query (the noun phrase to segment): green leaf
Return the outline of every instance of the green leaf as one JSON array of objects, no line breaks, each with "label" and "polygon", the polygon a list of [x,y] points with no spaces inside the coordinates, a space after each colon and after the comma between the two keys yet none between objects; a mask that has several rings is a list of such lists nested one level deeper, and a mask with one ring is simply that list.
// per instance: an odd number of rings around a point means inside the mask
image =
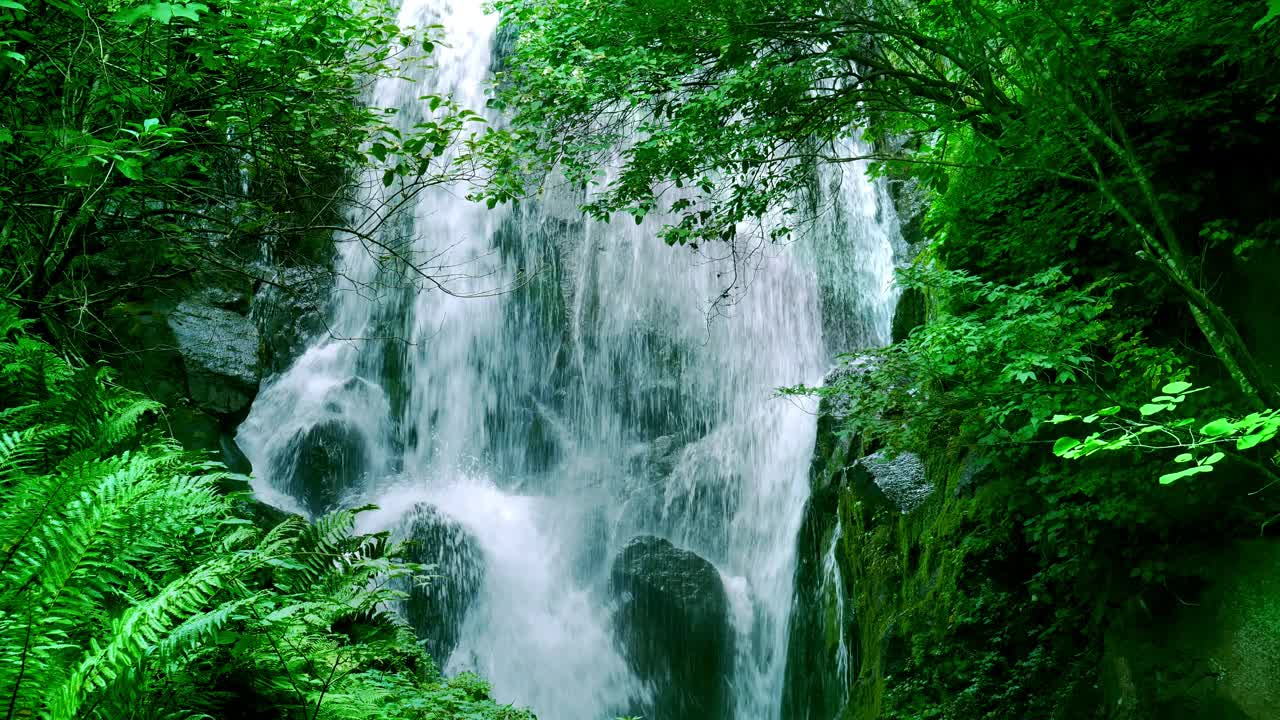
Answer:
[{"label": "green leaf", "polygon": [[1183,453],[1175,457],[1175,462],[1183,463],[1192,461],[1195,457],[1190,453]]},{"label": "green leaf", "polygon": [[1237,440],[1237,450],[1247,450],[1271,439],[1275,436],[1276,432],[1267,432],[1262,432],[1245,435]]},{"label": "green leaf", "polygon": [[1161,390],[1161,392],[1167,395],[1175,395],[1183,393],[1192,388],[1192,384],[1185,382],[1179,381],[1165,385]]},{"label": "green leaf", "polygon": [[143,179],[141,163],[137,158],[121,158],[116,161],[116,168],[128,179],[138,181]]},{"label": "green leaf", "polygon": [[1229,420],[1222,418],[1210,422],[1203,426],[1199,431],[1203,434],[1212,437],[1223,437],[1229,435],[1236,430],[1235,425]]},{"label": "green leaf", "polygon": [[1197,466],[1194,467],[1160,476],[1159,482],[1166,485],[1175,482],[1180,479],[1207,472],[1212,472],[1213,466]]},{"label": "green leaf", "polygon": [[1097,411],[1095,414],[1099,416],[1113,416],[1119,414],[1122,409],[1119,405],[1102,409]]},{"label": "green leaf", "polygon": [[1144,417],[1156,414],[1163,411],[1173,409],[1174,406],[1168,404],[1156,403],[1149,403],[1140,407],[1139,411]]},{"label": "green leaf", "polygon": [[1081,444],[1079,440],[1068,437],[1061,437],[1054,443],[1053,450],[1054,454],[1060,457],[1065,457],[1068,452]]},{"label": "green leaf", "polygon": [[1058,424],[1081,418],[1079,415],[1070,415],[1056,414],[1048,421],[1054,424]]},{"label": "green leaf", "polygon": [[0,0],[0,8],[22,11],[26,9],[24,5],[13,0]]},{"label": "green leaf", "polygon": [[1276,18],[1280,16],[1280,0],[1269,0],[1269,12],[1253,26],[1253,30],[1259,30]]},{"label": "green leaf", "polygon": [[1225,454],[1221,452],[1215,452],[1201,462],[1201,465],[1211,466],[1219,462],[1225,458]]},{"label": "green leaf", "polygon": [[142,126],[144,132],[152,132],[159,126],[160,122],[158,118],[148,118],[143,121]]}]

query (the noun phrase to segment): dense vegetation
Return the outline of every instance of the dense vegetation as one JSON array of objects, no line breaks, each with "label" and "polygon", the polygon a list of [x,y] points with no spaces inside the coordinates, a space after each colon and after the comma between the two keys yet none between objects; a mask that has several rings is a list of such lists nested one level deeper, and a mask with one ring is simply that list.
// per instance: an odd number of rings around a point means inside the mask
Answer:
[{"label": "dense vegetation", "polygon": [[117,336],[111,310],[151,293],[198,285],[211,268],[268,284],[267,264],[324,263],[336,239],[356,243],[430,284],[417,260],[340,211],[360,198],[376,197],[372,224],[428,186],[486,174],[479,198],[496,207],[562,178],[591,189],[586,214],[666,217],[665,242],[686,246],[783,242],[808,230],[818,167],[855,162],[894,188],[918,255],[899,278],[908,322],[889,347],[866,353],[814,394],[849,411],[837,432],[871,447],[938,458],[979,457],[990,470],[981,486],[946,509],[921,563],[949,555],[929,605],[892,619],[912,640],[889,681],[870,677],[861,718],[1100,717],[1098,658],[1118,615],[1137,605],[1153,616],[1197,591],[1226,546],[1280,532],[1280,486],[1274,437],[1280,428],[1280,344],[1271,279],[1280,268],[1280,5],[1274,0],[495,0],[516,40],[492,103],[509,111],[511,126],[477,137],[469,129],[476,116],[442,98],[422,98],[436,113],[407,137],[392,130],[386,111],[360,102],[369,85],[431,54],[435,29],[402,30],[387,3],[337,0],[223,0],[195,3],[106,0],[0,0],[0,455],[0,705],[6,718],[527,718],[527,713],[494,704],[478,678],[443,679],[404,623],[389,610],[425,572],[385,535],[356,536],[351,510],[309,522],[271,512],[246,496],[243,479],[177,445],[158,423],[166,410],[98,363],[139,351]]},{"label": "dense vegetation", "polygon": [[167,429],[184,427],[155,401],[124,388],[148,387],[149,377],[121,377],[99,364],[157,350],[118,333],[112,314],[145,296],[180,297],[215,272],[243,277],[244,284],[274,282],[268,267],[328,258],[334,239],[366,243],[386,263],[414,263],[399,247],[377,246],[369,226],[350,226],[341,211],[367,175],[389,187],[376,200],[391,207],[431,185],[467,175],[445,152],[474,117],[442,98],[423,98],[441,111],[408,134],[395,132],[385,111],[361,103],[366,86],[422,60],[433,48],[434,28],[401,29],[386,3],[273,0],[182,3],[105,0],[2,0],[0,7],[0,360],[0,715],[6,718],[520,718],[527,713],[493,704],[484,683],[470,675],[444,680],[410,628],[392,611],[414,583],[431,581],[431,570],[405,561],[407,550],[384,535],[354,535],[355,511],[340,512],[309,523],[249,500],[245,479],[176,444]]},{"label": "dense vegetation", "polygon": [[[904,608],[891,625],[908,636],[908,658],[884,689],[847,717],[1083,717],[1104,712],[1095,698],[1104,635],[1135,602],[1156,616],[1200,588],[1216,559],[1237,538],[1276,536],[1280,507],[1274,443],[1279,357],[1270,280],[1277,266],[1280,129],[1280,30],[1275,3],[948,0],[612,1],[499,0],[520,38],[504,79],[516,123],[502,170],[541,181],[551,167],[594,191],[587,210],[597,215],[663,213],[667,243],[690,245],[778,240],[804,232],[816,166],[860,161],[895,188],[904,208],[922,200],[928,211],[907,229],[920,254],[901,276],[906,311],[928,320],[814,392],[852,411],[842,431],[890,451],[979,457],[993,468],[980,493],[926,539],[925,556],[953,558],[924,581],[927,609]],[[870,557],[878,536],[868,527],[861,551]],[[860,683],[879,687],[875,667],[864,667]],[[904,540],[888,537],[883,552],[896,557]],[[948,577],[955,591],[934,588]]]},{"label": "dense vegetation", "polygon": [[[0,293],[50,333],[81,346],[92,343],[102,352],[134,351],[113,341],[108,309],[150,290],[193,281],[200,271],[220,270],[260,282],[272,280],[257,263],[267,257],[285,265],[300,257],[328,257],[334,241],[363,243],[386,262],[417,264],[401,247],[379,246],[371,224],[427,186],[466,176],[465,167],[442,155],[474,117],[441,98],[422,98],[445,109],[407,135],[393,129],[388,112],[361,104],[368,85],[422,60],[433,48],[434,28],[400,29],[392,9],[380,2],[266,0],[182,3],[105,0],[11,0],[0,9],[0,177]],[[368,174],[396,190],[378,196],[367,221],[352,226],[341,210],[358,196],[359,179]]]},{"label": "dense vegetation", "polygon": [[247,485],[224,469],[182,449],[156,429],[157,404],[116,385],[107,369],[71,366],[46,343],[27,334],[10,306],[0,306],[0,502],[6,508],[0,526],[0,677],[6,717],[95,718],[383,718],[527,718],[527,713],[494,705],[481,681],[468,675],[445,681],[394,607],[424,568],[404,561],[406,550],[383,535],[353,535],[355,512],[341,511],[314,522],[265,511],[247,498]]}]

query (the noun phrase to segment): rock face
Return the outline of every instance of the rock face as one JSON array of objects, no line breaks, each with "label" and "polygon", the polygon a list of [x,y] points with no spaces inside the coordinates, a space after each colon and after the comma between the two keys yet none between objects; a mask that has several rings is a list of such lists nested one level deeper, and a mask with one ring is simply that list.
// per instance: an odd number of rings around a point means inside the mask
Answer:
[{"label": "rock face", "polygon": [[434,566],[435,575],[426,586],[412,588],[407,604],[407,616],[437,664],[442,666],[457,645],[463,622],[483,583],[485,571],[482,553],[474,537],[458,523],[430,505],[421,504],[414,507],[409,514],[407,534],[412,544],[410,555],[412,561]]},{"label": "rock face", "polygon": [[258,362],[259,338],[257,327],[250,319],[233,311],[197,299],[181,302],[168,320],[187,369],[190,396],[199,408],[217,415],[232,415],[247,409],[257,391],[260,375]]},{"label": "rock face", "polygon": [[892,505],[904,514],[911,512],[924,503],[933,491],[933,487],[926,477],[925,466],[919,456],[913,453],[902,453],[892,458],[880,451],[861,459],[851,470],[851,480],[858,485],[861,494]]},{"label": "rock face", "polygon": [[712,564],[697,554],[674,547],[668,540],[650,536],[633,538],[615,559],[609,582],[618,604],[614,625],[632,669],[655,689],[651,703],[637,714],[652,718],[726,720],[732,716],[728,680],[733,661],[734,639],[729,617],[728,599],[720,575]]},{"label": "rock face", "polygon": [[307,341],[324,330],[324,313],[332,285],[332,275],[319,266],[283,267],[275,277],[275,284],[264,284],[254,298],[252,315],[262,335],[260,356],[264,374],[268,375],[284,371],[306,349]]},{"label": "rock face", "polygon": [[892,342],[899,343],[906,339],[914,329],[925,324],[927,311],[926,298],[924,292],[918,288],[907,288],[901,293],[894,311],[891,328]]},{"label": "rock face", "polygon": [[1106,636],[1100,671],[1105,703],[1117,720],[1157,718],[1172,720],[1273,720],[1280,718],[1280,541],[1258,540],[1231,545],[1212,563],[1204,590],[1180,603],[1175,600],[1161,604],[1133,601],[1121,609]]},{"label": "rock face", "polygon": [[290,477],[290,494],[297,498],[312,516],[319,515],[337,507],[344,493],[356,486],[357,482],[367,463],[368,451],[363,437],[353,428],[339,421],[328,421],[315,426],[294,439],[284,456],[283,467],[275,469],[281,476]]}]

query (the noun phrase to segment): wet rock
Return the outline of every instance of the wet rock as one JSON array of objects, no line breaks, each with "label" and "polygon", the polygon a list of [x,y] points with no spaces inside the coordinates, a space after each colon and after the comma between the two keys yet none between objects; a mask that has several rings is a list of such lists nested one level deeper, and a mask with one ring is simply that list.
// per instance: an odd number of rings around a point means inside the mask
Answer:
[{"label": "wet rock", "polygon": [[219,421],[209,414],[199,409],[185,405],[178,405],[169,409],[166,420],[170,431],[186,450],[201,451],[199,450],[221,453],[221,427]]},{"label": "wet rock", "polygon": [[[839,436],[839,432],[856,410],[855,401],[851,396],[841,394],[824,397],[819,406],[818,435],[818,445],[815,449],[815,456],[824,458],[832,452],[830,446]],[[837,383],[857,381],[875,371],[883,361],[879,356],[868,354],[856,356],[830,371],[823,380],[823,386],[829,387]],[[848,452],[854,457],[865,455],[876,449],[871,438],[866,437],[865,433],[857,432],[849,436],[852,440],[852,447]]]},{"label": "wet rock", "polygon": [[926,477],[925,465],[918,455],[911,453],[903,453],[891,458],[881,450],[859,460],[850,470],[851,479],[859,493],[883,506],[892,507],[904,514],[911,512],[924,503],[933,492],[933,487]]},{"label": "wet rock", "polygon": [[839,493],[837,488],[827,485],[809,497],[797,541],[797,561],[781,713],[782,720],[813,720],[837,718],[848,697],[850,680],[858,676],[861,654],[858,650],[859,627],[852,599],[848,598],[840,559]]},{"label": "wet rock", "polygon": [[246,409],[256,393],[260,377],[258,361],[258,332],[254,323],[244,316],[225,309],[191,300],[179,304],[168,320],[187,370],[189,394],[198,407],[215,415],[233,415]]},{"label": "wet rock", "polygon": [[673,435],[662,435],[649,444],[647,455],[647,467],[652,477],[656,479],[664,478],[670,475],[676,466],[684,449],[684,445]]},{"label": "wet rock", "polygon": [[894,311],[891,328],[892,342],[897,343],[904,341],[914,329],[925,324],[927,307],[924,292],[918,288],[907,288],[901,293]]},{"label": "wet rock", "polygon": [[186,298],[201,305],[209,305],[243,315],[247,315],[253,295],[253,274],[250,269],[245,268],[241,270],[217,269],[208,269],[195,275],[195,289]]},{"label": "wet rock", "polygon": [[407,602],[407,617],[439,666],[443,665],[456,646],[465,616],[480,591],[485,572],[483,556],[476,539],[457,522],[430,505],[419,504],[410,511],[406,532],[411,543],[410,560],[434,566],[433,575],[425,586],[414,586]]},{"label": "wet rock", "polygon": [[609,584],[618,604],[614,622],[622,646],[633,670],[656,690],[652,699],[639,715],[656,718],[692,718],[722,720],[732,717],[728,681],[733,661],[734,638],[730,622],[728,600],[720,575],[711,563],[694,553],[674,547],[668,540],[645,535],[631,540],[614,561]]},{"label": "wet rock", "polygon": [[332,275],[319,266],[283,267],[270,284],[264,283],[252,300],[252,314],[261,334],[260,358],[265,374],[281,373],[305,351],[309,341],[325,330],[324,316],[332,283]]},{"label": "wet rock", "polygon": [[310,514],[319,515],[338,507],[343,495],[356,486],[368,460],[367,444],[361,434],[352,427],[340,421],[326,421],[297,436],[284,454],[284,467],[277,469],[281,476],[290,478],[288,485],[291,495],[298,498]]},{"label": "wet rock", "polygon": [[255,497],[251,486],[246,477],[224,476],[218,482],[218,487],[221,492],[232,497],[236,514],[249,520],[261,530],[270,530],[289,519],[301,517],[295,514],[271,505]]},{"label": "wet rock", "polygon": [[973,497],[979,488],[996,478],[996,466],[990,459],[972,452],[963,461],[954,492],[956,497]]}]

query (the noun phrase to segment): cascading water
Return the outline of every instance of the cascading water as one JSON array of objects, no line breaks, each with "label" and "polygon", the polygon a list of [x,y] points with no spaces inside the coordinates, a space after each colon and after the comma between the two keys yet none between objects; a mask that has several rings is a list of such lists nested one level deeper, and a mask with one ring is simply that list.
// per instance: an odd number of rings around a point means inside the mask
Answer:
[{"label": "cascading water", "polygon": [[[577,217],[578,199],[560,196],[518,212],[485,210],[448,188],[428,189],[411,209],[381,220],[377,232],[387,245],[411,240],[414,253],[466,271],[444,291],[400,291],[362,245],[339,236],[338,275],[326,334],[262,390],[237,438],[253,465],[261,498],[310,515],[336,504],[376,503],[364,529],[403,529],[422,508],[433,508],[479,557],[458,554],[483,568],[442,567],[477,579],[461,610],[440,621],[457,623],[441,661],[448,672],[475,669],[502,700],[530,706],[547,720],[596,720],[649,707],[663,680],[640,676],[622,644],[609,572],[620,550],[636,536],[659,536],[710,561],[725,589],[733,641],[724,679],[732,701],[724,714],[743,720],[777,718],[784,674],[797,532],[806,498],[816,419],[809,403],[775,397],[776,387],[820,382],[834,352],[887,341],[894,234],[886,202],[856,166],[825,171],[818,195],[829,211],[804,241],[762,252],[745,295],[720,316],[709,316],[707,302],[723,291],[731,262],[668,248],[655,238],[660,221],[594,225]],[[374,91],[374,105],[400,108],[397,121],[409,128],[427,113],[419,96],[450,93],[463,107],[482,107],[497,21],[469,0],[408,0],[400,12],[403,25],[441,23],[449,37],[420,81],[383,80]],[[844,321],[848,337],[824,339],[825,326]],[[357,207],[377,206],[378,196],[369,196]]]}]

